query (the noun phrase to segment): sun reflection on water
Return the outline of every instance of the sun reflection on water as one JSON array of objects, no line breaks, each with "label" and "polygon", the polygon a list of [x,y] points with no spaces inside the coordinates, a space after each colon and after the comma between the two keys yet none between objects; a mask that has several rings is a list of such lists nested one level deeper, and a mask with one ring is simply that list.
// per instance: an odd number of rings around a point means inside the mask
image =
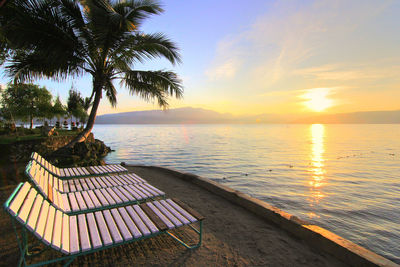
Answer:
[{"label": "sun reflection on water", "polygon": [[[312,141],[311,152],[311,163],[309,167],[309,172],[311,175],[311,180],[309,181],[310,191],[310,196],[308,199],[310,206],[312,207],[320,201],[326,195],[322,192],[322,188],[325,184],[324,178],[326,172],[324,168],[324,154],[325,150],[324,145],[325,130],[325,126],[321,124],[314,124],[310,126],[311,143]],[[312,212],[312,216],[308,217],[320,217]]]}]

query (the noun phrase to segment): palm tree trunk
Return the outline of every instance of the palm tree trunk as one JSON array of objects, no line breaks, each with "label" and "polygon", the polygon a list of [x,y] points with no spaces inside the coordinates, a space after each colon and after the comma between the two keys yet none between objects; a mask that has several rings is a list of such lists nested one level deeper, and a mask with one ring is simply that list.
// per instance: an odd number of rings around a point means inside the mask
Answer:
[{"label": "palm tree trunk", "polygon": [[77,137],[72,140],[68,145],[67,143],[67,147],[73,147],[76,143],[83,142],[85,141],[91,132],[93,128],[95,121],[96,116],[98,107],[101,99],[102,97],[102,87],[98,87],[101,89],[96,90],[93,104],[91,110],[85,129],[77,135]]}]

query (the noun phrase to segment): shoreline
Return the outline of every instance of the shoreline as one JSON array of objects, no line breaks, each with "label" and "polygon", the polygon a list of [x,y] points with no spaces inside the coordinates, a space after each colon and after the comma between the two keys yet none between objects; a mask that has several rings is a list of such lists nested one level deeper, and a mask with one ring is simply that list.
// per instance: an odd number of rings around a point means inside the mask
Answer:
[{"label": "shoreline", "polygon": [[171,174],[182,180],[195,184],[253,213],[267,221],[273,223],[291,234],[304,241],[309,245],[329,254],[344,262],[354,266],[400,266],[386,258],[375,253],[327,230],[281,210],[261,200],[254,198],[249,195],[211,180],[194,174],[181,172],[172,168],[168,168],[159,166],[133,165],[127,165],[127,167],[133,168],[137,167],[142,168],[154,169]]}]

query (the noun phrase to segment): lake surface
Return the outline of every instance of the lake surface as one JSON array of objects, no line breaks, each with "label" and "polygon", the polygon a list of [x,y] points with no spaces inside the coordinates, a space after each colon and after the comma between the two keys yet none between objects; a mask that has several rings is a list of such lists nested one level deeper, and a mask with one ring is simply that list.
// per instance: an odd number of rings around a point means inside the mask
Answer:
[{"label": "lake surface", "polygon": [[219,182],[267,202],[285,211],[312,222],[390,259],[400,263],[400,125],[315,125],[96,125],[94,131],[95,137],[102,140],[115,151],[107,156],[106,161],[118,163],[122,161],[131,164],[168,166],[182,171],[194,173]]}]

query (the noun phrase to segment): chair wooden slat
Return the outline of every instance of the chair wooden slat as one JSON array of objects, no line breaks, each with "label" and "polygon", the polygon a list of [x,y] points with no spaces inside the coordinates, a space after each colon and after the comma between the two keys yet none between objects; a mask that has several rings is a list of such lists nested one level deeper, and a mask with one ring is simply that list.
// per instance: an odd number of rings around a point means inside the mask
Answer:
[{"label": "chair wooden slat", "polygon": [[100,205],[102,205],[97,197],[94,192],[94,190],[89,190],[91,191],[87,191],[87,192],[95,207],[98,208],[102,206]]},{"label": "chair wooden slat", "polygon": [[44,234],[43,240],[46,245],[50,245],[52,243],[52,239],[54,226],[55,215],[56,209],[52,206],[49,207],[49,208],[47,220],[45,229]]},{"label": "chair wooden slat", "polygon": [[87,183],[86,179],[81,179],[79,180],[82,186],[83,190],[90,190],[90,189]]},{"label": "chair wooden slat", "polygon": [[101,186],[99,187],[97,188],[104,188],[108,186],[104,183],[104,182],[100,176],[98,177],[96,177],[96,182]]},{"label": "chair wooden slat", "polygon": [[82,196],[81,192],[75,192],[75,194],[80,210],[87,210],[87,206]]},{"label": "chair wooden slat", "polygon": [[111,188],[115,193],[123,202],[128,202],[131,200],[128,198],[119,190],[121,188],[115,187],[113,188]]},{"label": "chair wooden slat", "polygon": [[172,200],[171,199],[167,199],[166,202],[172,206],[174,208],[181,214],[185,217],[191,222],[193,223],[197,221],[197,219],[176,203]]},{"label": "chair wooden slat", "polygon": [[131,201],[135,201],[136,199],[133,195],[128,192],[124,187],[119,187],[118,190]]},{"label": "chair wooden slat", "polygon": [[109,170],[109,172],[118,172],[116,168],[115,169],[113,165],[106,165],[106,166]]},{"label": "chair wooden slat", "polygon": [[134,173],[129,173],[128,175],[135,177],[139,182],[145,183],[147,181],[145,180],[139,176]]},{"label": "chair wooden slat", "polygon": [[90,234],[91,239],[91,243],[93,247],[93,249],[96,249],[102,247],[103,244],[102,243],[98,228],[97,229],[96,221],[94,215],[94,213],[88,213],[87,216],[87,222]]},{"label": "chair wooden slat", "polygon": [[132,186],[134,185],[127,185],[123,187],[138,200],[144,200],[142,199],[146,198],[141,192],[139,195],[139,193],[135,187]]},{"label": "chair wooden slat", "polygon": [[88,191],[82,191],[81,194],[82,192],[82,196],[89,209],[94,209],[95,207],[94,203],[93,202],[88,193]]},{"label": "chair wooden slat", "polygon": [[71,207],[69,201],[68,194],[73,194],[71,193],[63,193],[65,194],[61,194],[62,202],[62,208],[64,212],[69,212],[71,211]]},{"label": "chair wooden slat", "polygon": [[68,193],[68,198],[70,202],[72,211],[78,211],[80,210],[77,200],[75,196],[75,193]]},{"label": "chair wooden slat", "polygon": [[123,239],[116,225],[112,216],[111,215],[110,210],[104,210],[103,213],[105,219],[109,230],[115,244],[123,241]]},{"label": "chair wooden slat", "polygon": [[178,219],[184,224],[188,224],[191,222],[188,219],[181,214],[168,203],[164,200],[160,200],[159,203],[162,205]]},{"label": "chair wooden slat", "polygon": [[64,192],[70,192],[69,185],[68,181],[62,180],[60,178],[61,183],[62,181]]},{"label": "chair wooden slat", "polygon": [[82,191],[83,189],[83,187],[82,187],[80,182],[79,179],[74,179],[74,182],[76,187],[76,191]]},{"label": "chair wooden slat", "polygon": [[160,211],[161,211],[163,215],[164,215],[177,227],[179,227],[183,225],[183,223],[172,213],[157,201],[155,201],[150,204],[154,205]]},{"label": "chair wooden slat", "polygon": [[[153,205],[154,204],[149,202],[142,205],[150,208],[161,220],[169,229],[173,229],[174,228],[174,224],[160,211],[157,207]],[[158,221],[153,220],[156,218],[152,217],[151,218],[158,226]],[[148,211],[149,210],[145,210],[147,214]],[[143,206],[142,209],[144,209]],[[161,229],[160,226],[159,228]],[[164,228],[163,230],[165,230]]]},{"label": "chair wooden slat", "polygon": [[159,193],[155,191],[151,188],[147,186],[149,184],[145,183],[141,183],[140,186],[142,188],[151,194],[151,196],[159,196]]},{"label": "chair wooden slat", "polygon": [[104,196],[111,205],[115,205],[116,203],[116,202],[107,191],[106,189],[102,188],[103,189],[99,189]]},{"label": "chair wooden slat", "polygon": [[92,179],[91,180],[95,188],[98,189],[103,187],[104,186],[100,185],[97,179],[97,177],[95,177]]},{"label": "chair wooden slat", "polygon": [[96,189],[98,190],[92,190],[94,191],[96,196],[100,202],[103,206],[107,206],[111,204],[107,201],[107,200],[105,196],[104,196],[100,190],[101,189]]},{"label": "chair wooden slat", "polygon": [[17,214],[25,199],[31,187],[29,183],[27,182],[25,182],[23,186],[20,189],[17,194],[14,198],[9,207],[10,213],[14,216]]},{"label": "chair wooden slat", "polygon": [[59,210],[56,211],[56,212],[54,225],[52,241],[52,247],[58,250],[61,249],[62,231],[63,217],[63,213]]},{"label": "chair wooden slat", "polygon": [[103,176],[103,179],[107,181],[108,183],[107,185],[111,187],[112,186],[117,186],[120,184],[116,183],[116,181],[112,178],[114,177],[107,176]]},{"label": "chair wooden slat", "polygon": [[65,214],[63,215],[62,230],[62,246],[61,251],[65,254],[69,254],[70,252],[70,239],[69,228],[70,230],[69,221],[69,216]]},{"label": "chair wooden slat", "polygon": [[181,207],[188,212],[199,221],[204,219],[204,216],[203,216],[193,209],[188,206],[184,203],[179,200],[180,199],[172,198],[173,202],[174,202],[180,206]]},{"label": "chair wooden slat", "polygon": [[27,228],[31,231],[34,231],[36,228],[36,224],[38,220],[39,215],[42,205],[43,201],[43,197],[39,194],[37,196],[30,212],[27,224]]},{"label": "chair wooden slat", "polygon": [[161,196],[166,194],[165,193],[157,188],[148,183],[146,183],[146,186],[157,192],[159,192],[157,193]]},{"label": "chair wooden slat", "polygon": [[45,201],[44,201],[41,208],[37,222],[36,230],[34,233],[37,237],[42,238],[43,236],[47,220],[48,213],[49,209],[49,202]]},{"label": "chair wooden slat", "polygon": [[88,173],[85,167],[80,167],[81,173],[82,171],[82,176],[87,176],[91,174],[89,173]]},{"label": "chair wooden slat", "polygon": [[108,227],[106,223],[102,212],[101,211],[97,211],[96,213],[95,211],[95,217],[97,222],[98,228],[100,231],[101,237],[103,242],[105,246],[113,244],[113,241],[109,231]]},{"label": "chair wooden slat", "polygon": [[118,208],[119,212],[123,219],[127,227],[128,227],[134,238],[138,238],[142,236],[142,234],[135,223],[130,216],[127,211],[125,207],[120,207],[122,208]]},{"label": "chair wooden slat", "polygon": [[70,192],[75,192],[76,191],[76,187],[74,182],[71,178],[71,180],[68,180],[69,188],[70,188]]},{"label": "chair wooden slat", "polygon": [[[133,205],[135,206],[130,206],[126,207],[126,209],[130,216],[132,218],[136,225],[144,236],[150,235],[152,233],[156,233],[159,231],[156,227],[144,213],[137,205]],[[139,214],[140,212],[141,216]]]},{"label": "chair wooden slat", "polygon": [[123,201],[116,193],[113,189],[114,188],[107,188],[104,190],[106,190],[115,201],[115,202],[119,204],[122,203],[123,203]]},{"label": "chair wooden slat", "polygon": [[84,214],[79,214],[78,217],[79,232],[80,242],[82,252],[88,251],[91,250],[91,245],[89,236],[89,232],[87,226],[86,219],[86,215]]},{"label": "chair wooden slat", "polygon": [[133,236],[126,225],[119,212],[118,209],[114,208],[115,209],[111,209],[111,213],[114,220],[118,227],[119,231],[121,234],[124,240],[127,241],[133,239]]},{"label": "chair wooden slat", "polygon": [[77,253],[80,251],[79,240],[79,235],[77,223],[77,216],[75,215],[73,216],[69,216],[69,230],[70,238],[69,236],[70,246],[70,253],[73,254]]},{"label": "chair wooden slat", "polygon": [[138,206],[145,212],[148,217],[153,223],[153,224],[157,226],[157,228],[161,230],[162,231],[168,230],[170,228],[164,222],[150,207],[145,204],[142,204]]},{"label": "chair wooden slat", "polygon": [[88,190],[92,190],[96,188],[92,182],[91,179],[86,179],[86,182],[89,188]]},{"label": "chair wooden slat", "polygon": [[37,190],[36,190],[33,188],[31,188],[19,212],[17,219],[18,220],[23,223],[26,223],[27,221],[28,216],[31,210],[34,203],[35,198],[37,194]]},{"label": "chair wooden slat", "polygon": [[100,172],[94,167],[96,166],[89,166],[91,167],[87,167],[94,172],[96,174],[100,174]]},{"label": "chair wooden slat", "polygon": [[101,179],[106,186],[104,187],[108,187],[115,186],[111,183],[112,182],[108,180],[106,176],[103,176],[98,178]]},{"label": "chair wooden slat", "polygon": [[97,174],[91,169],[90,165],[89,167],[85,167],[86,170],[89,174],[90,172],[90,176],[91,175]]},{"label": "chair wooden slat", "polygon": [[143,184],[136,184],[131,186],[135,187],[137,190],[137,192],[141,192],[144,196],[144,198],[149,198],[153,196],[151,193],[146,190],[143,186]]}]

